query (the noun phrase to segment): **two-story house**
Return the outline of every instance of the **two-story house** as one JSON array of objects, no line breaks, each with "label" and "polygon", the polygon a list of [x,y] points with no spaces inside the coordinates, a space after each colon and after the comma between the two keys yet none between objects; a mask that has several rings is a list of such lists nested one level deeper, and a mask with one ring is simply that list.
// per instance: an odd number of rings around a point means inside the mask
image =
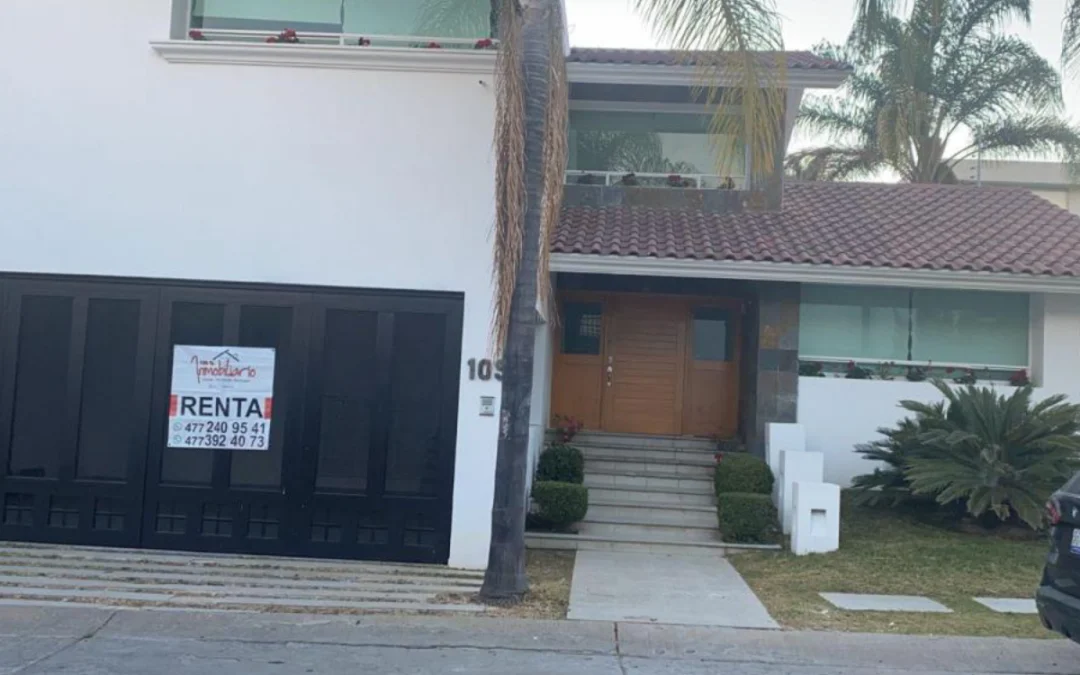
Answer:
[{"label": "two-story house", "polygon": [[[495,55],[490,0],[447,18],[428,0],[117,0],[107,8],[77,0],[8,0],[0,5],[0,156],[0,298],[0,539],[414,561],[483,568],[489,542],[501,373],[490,359]],[[583,49],[570,52],[570,153],[563,216],[551,248],[557,303],[538,332],[531,449],[535,458],[552,415],[576,415],[592,430],[636,435],[738,437],[758,453],[768,421],[803,422],[810,448],[827,452],[827,478],[841,483],[863,470],[851,448],[897,417],[896,401],[935,395],[916,375],[923,368],[975,369],[982,379],[1003,382],[1025,368],[1043,391],[1073,393],[1080,378],[1080,219],[1022,190],[928,186],[781,183],[780,174],[754,186],[741,139],[709,137],[710,110],[693,94],[698,70],[672,53]],[[801,53],[786,54],[786,137],[804,89],[837,87],[849,73],[845,66]]]}]

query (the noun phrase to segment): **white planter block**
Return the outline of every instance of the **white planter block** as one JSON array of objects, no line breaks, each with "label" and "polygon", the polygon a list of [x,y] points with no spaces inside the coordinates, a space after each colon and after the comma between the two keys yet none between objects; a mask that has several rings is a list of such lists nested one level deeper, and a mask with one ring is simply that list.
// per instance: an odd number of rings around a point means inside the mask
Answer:
[{"label": "white planter block", "polygon": [[791,536],[791,550],[797,555],[832,552],[839,549],[840,513],[840,486],[832,484],[796,481],[792,487],[793,522]]},{"label": "white planter block", "polygon": [[766,425],[765,436],[766,460],[776,479],[774,483],[772,495],[774,504],[779,508],[781,456],[781,452],[785,450],[796,451],[804,451],[806,446],[804,427],[800,424],[792,423],[769,423]]},{"label": "white planter block", "polygon": [[779,482],[779,508],[783,534],[791,534],[793,515],[793,484],[796,482],[823,483],[824,455],[818,452],[796,451],[783,450],[781,456]]}]

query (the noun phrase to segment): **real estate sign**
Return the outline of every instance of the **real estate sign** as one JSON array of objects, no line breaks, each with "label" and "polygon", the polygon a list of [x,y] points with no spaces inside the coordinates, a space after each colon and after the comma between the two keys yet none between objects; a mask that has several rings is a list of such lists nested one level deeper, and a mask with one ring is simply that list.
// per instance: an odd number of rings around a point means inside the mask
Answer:
[{"label": "real estate sign", "polygon": [[275,359],[275,350],[271,348],[175,345],[169,405],[168,447],[264,451],[269,450]]}]

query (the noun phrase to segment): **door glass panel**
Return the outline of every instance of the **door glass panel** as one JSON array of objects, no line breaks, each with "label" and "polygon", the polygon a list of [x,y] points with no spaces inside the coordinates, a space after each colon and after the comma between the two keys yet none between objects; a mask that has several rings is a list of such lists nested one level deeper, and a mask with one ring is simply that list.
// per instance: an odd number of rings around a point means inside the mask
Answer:
[{"label": "door glass panel", "polygon": [[84,479],[124,480],[127,475],[128,460],[131,449],[136,402],[135,397],[136,363],[140,323],[141,304],[138,300],[90,299],[88,310],[82,380],[81,410],[76,475]]},{"label": "door glass panel", "polygon": [[248,347],[267,347],[276,349],[274,374],[274,413],[271,425],[271,434],[268,451],[235,451],[231,453],[230,484],[235,487],[276,487],[280,485],[285,438],[286,410],[288,410],[288,368],[290,353],[289,347],[293,318],[292,309],[287,307],[245,306],[241,308],[239,334],[240,345]]},{"label": "door glass panel", "polygon": [[696,308],[693,313],[693,348],[694,360],[705,361],[732,361],[733,343],[731,329],[730,311],[717,308]]},{"label": "door glass panel", "polygon": [[387,459],[386,492],[425,495],[436,495],[440,484],[439,439],[445,333],[445,316],[437,314],[397,313],[394,320],[394,345],[391,380],[391,420]]},{"label": "door glass panel", "polygon": [[[221,345],[224,333],[224,305],[200,303],[175,302],[172,309],[171,345],[181,344],[192,345]],[[160,480],[164,483],[174,483],[208,485],[212,482],[214,450],[164,447]],[[171,374],[171,366],[166,372]]]},{"label": "door glass panel", "polygon": [[72,299],[68,297],[44,296],[25,296],[22,300],[16,372],[15,403],[9,469],[10,475],[57,478],[61,447],[65,433],[64,423],[70,343],[72,326]]},{"label": "door glass panel", "polygon": [[565,302],[563,306],[562,354],[595,355],[600,355],[602,315],[602,305],[598,303]]},{"label": "door glass panel", "polygon": [[330,310],[326,314],[322,369],[322,390],[319,394],[320,421],[316,489],[339,491],[364,491],[367,487],[373,409],[376,402],[375,366],[376,362],[375,344],[377,315],[373,312]]}]

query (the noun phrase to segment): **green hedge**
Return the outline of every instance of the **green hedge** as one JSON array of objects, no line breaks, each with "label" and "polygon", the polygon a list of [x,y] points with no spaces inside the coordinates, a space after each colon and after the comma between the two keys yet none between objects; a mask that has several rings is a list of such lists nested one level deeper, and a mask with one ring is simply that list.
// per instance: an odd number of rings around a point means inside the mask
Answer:
[{"label": "green hedge", "polygon": [[769,543],[774,539],[778,530],[778,520],[777,511],[773,504],[769,495],[745,493],[723,493],[717,495],[717,503],[718,525],[724,541],[748,543]]},{"label": "green hedge", "polygon": [[562,528],[580,521],[585,517],[588,507],[588,490],[585,486],[566,482],[544,481],[536,481],[532,489],[532,497],[538,508],[537,516],[539,520],[556,528]]},{"label": "green hedge", "polygon": [[723,453],[718,460],[715,470],[714,481],[716,493],[742,493],[771,494],[774,481],[773,473],[766,462],[753,455],[745,453]]},{"label": "green hedge", "polygon": [[580,450],[572,446],[563,444],[552,444],[541,453],[536,475],[536,481],[550,481],[579,484],[583,483],[584,475],[584,459]]}]

